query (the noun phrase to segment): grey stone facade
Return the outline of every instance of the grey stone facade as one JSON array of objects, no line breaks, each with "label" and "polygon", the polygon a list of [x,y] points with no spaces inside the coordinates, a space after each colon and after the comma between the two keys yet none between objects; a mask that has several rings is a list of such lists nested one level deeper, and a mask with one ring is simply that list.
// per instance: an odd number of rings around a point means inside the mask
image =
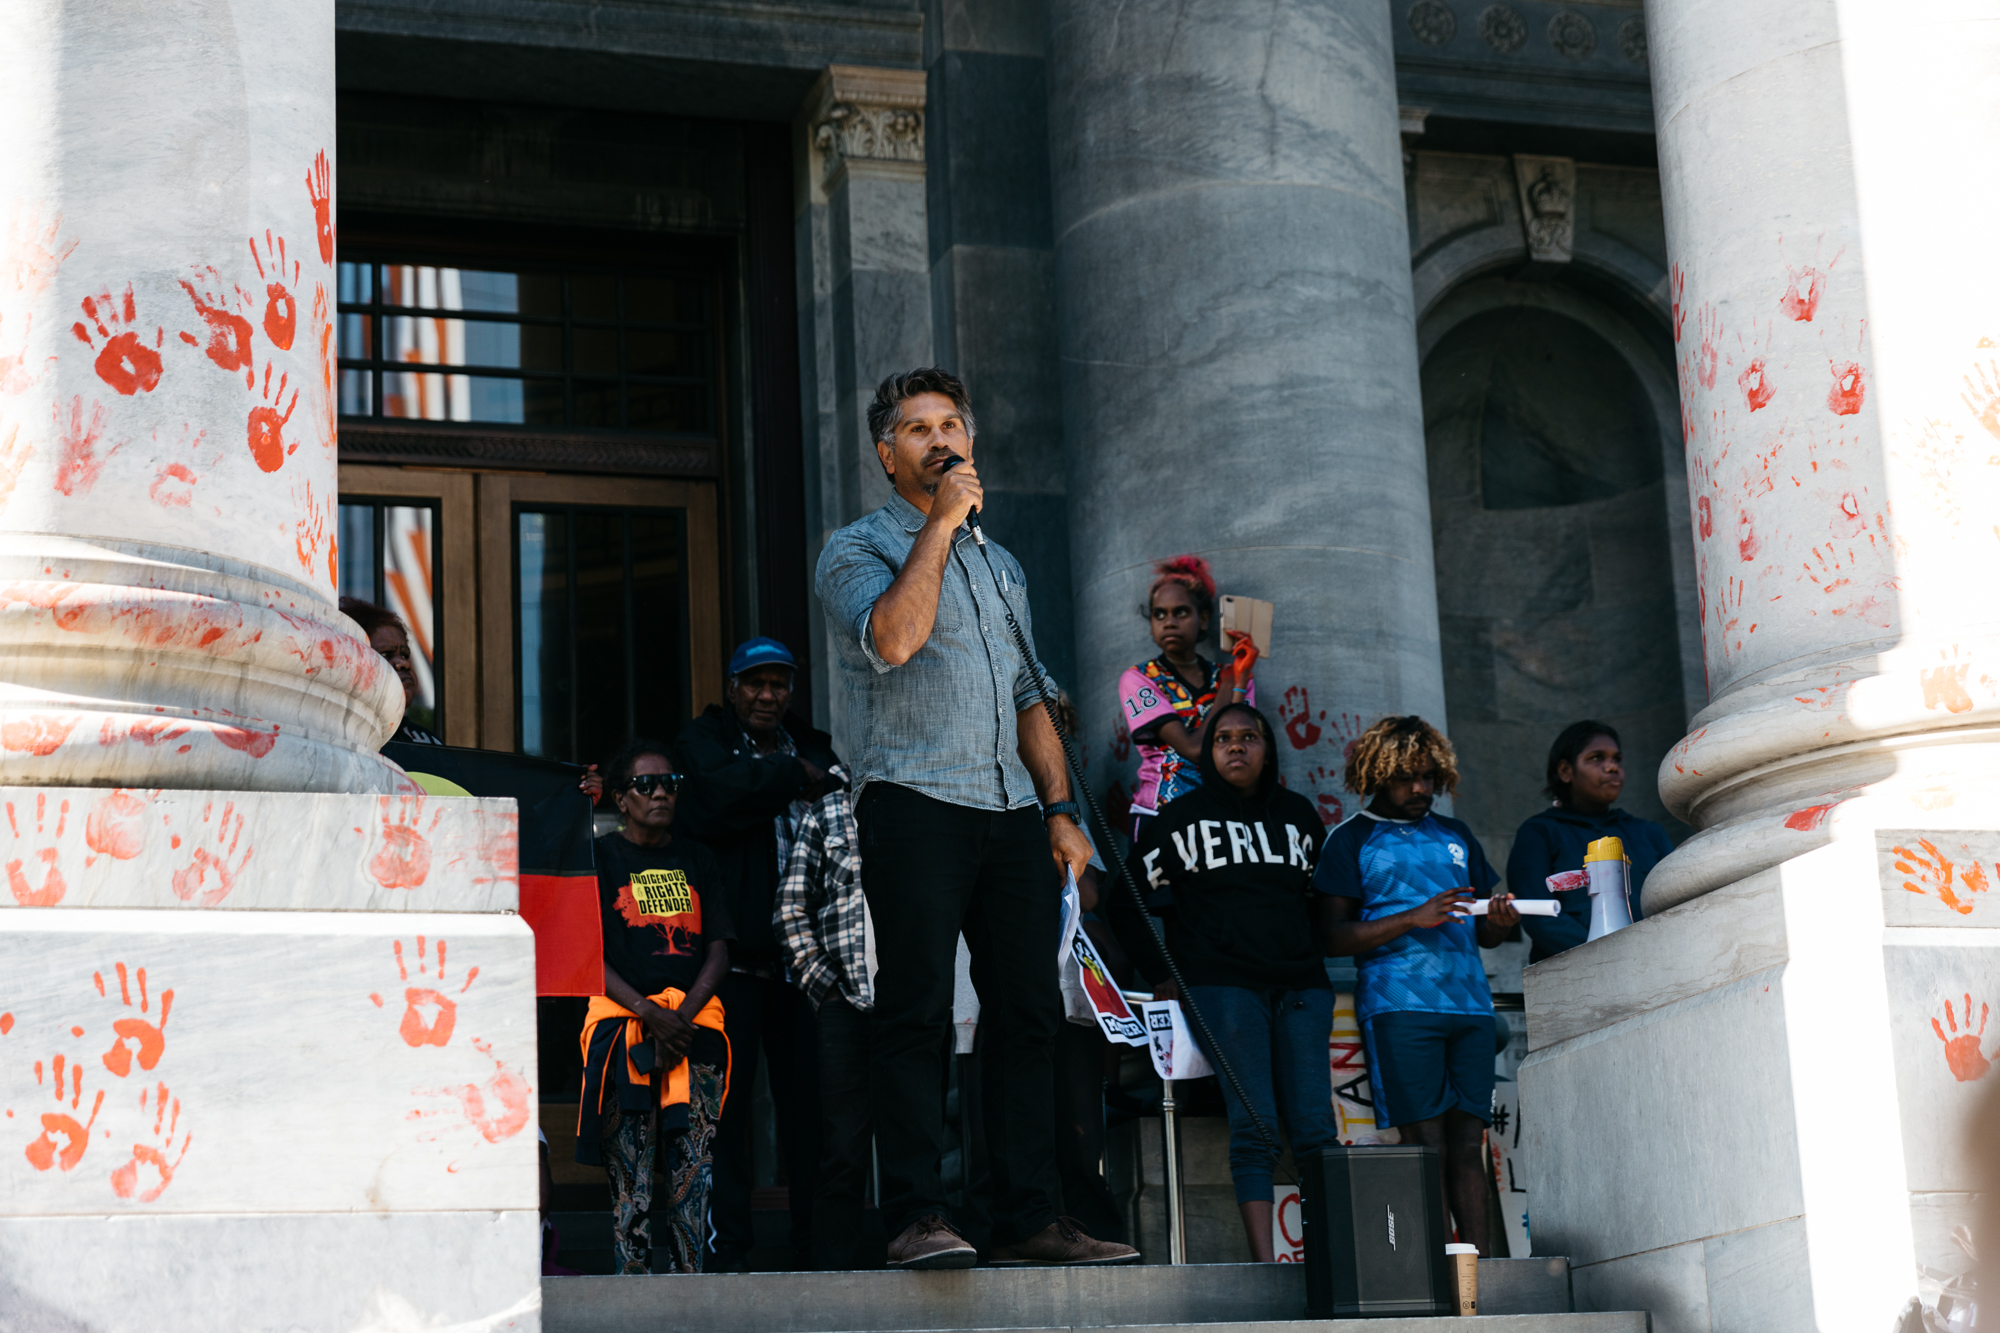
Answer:
[{"label": "grey stone facade", "polygon": [[[889,371],[935,359],[973,388],[991,526],[1025,561],[1047,662],[1084,706],[1092,780],[1109,791],[1131,764],[1109,700],[1116,669],[1149,653],[1137,609],[1149,561],[1186,549],[1207,551],[1226,588],[1278,600],[1284,638],[1262,674],[1265,709],[1292,727],[1285,777],[1345,813],[1337,777],[1345,741],[1382,711],[1440,712],[1466,758],[1460,808],[1498,861],[1537,797],[1547,740],[1572,717],[1598,714],[1627,732],[1631,808],[1663,819],[1651,772],[1704,699],[1641,9],[1636,4],[1431,1],[1354,8],[1372,29],[1361,47],[1311,38],[1285,5],[1261,55],[1225,6],[1199,47],[1202,13],[1018,0],[596,6],[555,0],[343,0],[339,3],[342,213],[705,237],[741,247],[732,302],[726,561],[731,638],[762,629],[817,641],[817,607],[780,613],[778,590],[803,582],[825,536],[886,496],[863,423],[871,386]],[[770,133],[789,126],[801,475],[770,468],[753,325],[747,187]],[[1183,74],[1120,84],[1116,60],[1143,48]],[[1361,180],[1385,187],[1345,223],[1312,222]],[[839,705],[816,678],[812,709],[840,735]],[[803,510],[803,546],[762,529]],[[1392,210],[1386,235],[1355,227],[1368,208]],[[1252,400],[1255,428],[1238,437],[1227,425]],[[1244,44],[1240,70],[1217,48],[1233,32]],[[1354,83],[1363,47],[1380,86]],[[1243,201],[1197,187],[1238,180]],[[1401,181],[1387,128],[1401,122]]]}]

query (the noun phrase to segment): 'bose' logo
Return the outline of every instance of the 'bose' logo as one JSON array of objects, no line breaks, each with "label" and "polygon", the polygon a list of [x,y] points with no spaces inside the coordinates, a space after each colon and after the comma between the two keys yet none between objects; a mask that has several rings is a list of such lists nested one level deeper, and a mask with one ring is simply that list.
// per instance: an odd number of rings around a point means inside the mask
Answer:
[{"label": "'bose' logo", "polygon": [[1392,1206],[1385,1206],[1387,1218],[1387,1232],[1388,1242],[1392,1250],[1397,1249],[1396,1234],[1396,1221]]}]

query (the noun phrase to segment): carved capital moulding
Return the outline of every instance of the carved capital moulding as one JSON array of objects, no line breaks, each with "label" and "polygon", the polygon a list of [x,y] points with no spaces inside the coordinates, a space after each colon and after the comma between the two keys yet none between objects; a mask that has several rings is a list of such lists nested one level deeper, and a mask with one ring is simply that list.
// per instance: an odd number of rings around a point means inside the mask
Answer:
[{"label": "carved capital moulding", "polygon": [[1571,261],[1574,241],[1575,165],[1571,158],[1517,155],[1513,159],[1523,218],[1523,226],[1532,261],[1564,263]]},{"label": "carved capital moulding", "polygon": [[923,71],[837,65],[829,66],[807,101],[809,138],[822,189],[834,189],[844,172],[857,168],[920,179],[924,171],[924,127],[926,76]]}]

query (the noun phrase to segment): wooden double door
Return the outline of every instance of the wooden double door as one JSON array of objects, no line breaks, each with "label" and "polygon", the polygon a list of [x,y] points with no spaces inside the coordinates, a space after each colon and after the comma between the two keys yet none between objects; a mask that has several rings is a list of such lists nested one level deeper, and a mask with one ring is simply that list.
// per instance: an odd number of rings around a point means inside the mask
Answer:
[{"label": "wooden double door", "polygon": [[341,464],[341,591],[394,608],[409,623],[420,664],[420,697],[412,713],[452,745],[516,751],[576,763],[603,763],[634,735],[670,742],[691,713],[721,698],[723,658],[717,490],[713,481]]}]

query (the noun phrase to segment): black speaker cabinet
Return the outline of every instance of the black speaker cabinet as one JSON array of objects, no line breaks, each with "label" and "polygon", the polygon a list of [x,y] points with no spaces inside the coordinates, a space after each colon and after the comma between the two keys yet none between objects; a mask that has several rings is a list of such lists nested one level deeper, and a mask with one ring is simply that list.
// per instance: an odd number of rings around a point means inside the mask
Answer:
[{"label": "black speaker cabinet", "polygon": [[1457,1313],[1452,1273],[1444,1248],[1450,1239],[1442,1209],[1441,1162],[1436,1149],[1411,1145],[1334,1147],[1304,1157],[1300,1167],[1309,1317],[1317,1319],[1405,1316],[1447,1316]]}]

